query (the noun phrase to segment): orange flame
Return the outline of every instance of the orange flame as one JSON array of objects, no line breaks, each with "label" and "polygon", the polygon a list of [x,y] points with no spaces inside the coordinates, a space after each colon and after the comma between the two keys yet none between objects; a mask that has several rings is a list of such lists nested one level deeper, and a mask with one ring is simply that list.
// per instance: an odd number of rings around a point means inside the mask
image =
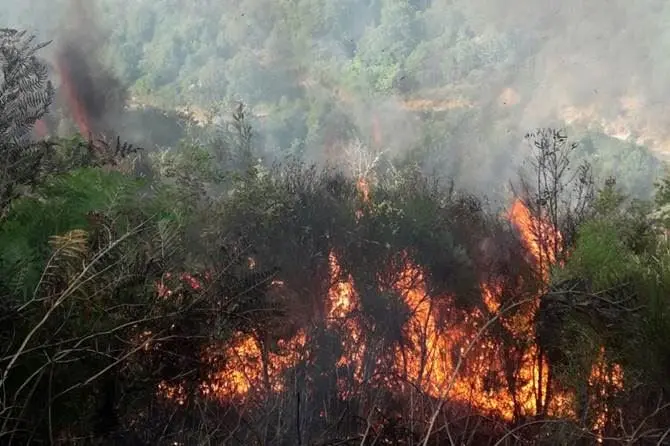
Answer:
[{"label": "orange flame", "polygon": [[69,68],[59,57],[56,62],[56,68],[61,78],[64,91],[66,96],[66,100],[76,124],[80,132],[84,136],[89,136],[91,128],[89,122],[88,116],[72,82],[72,79]]},{"label": "orange flame", "polygon": [[[398,273],[388,286],[378,286],[397,292],[409,310],[409,315],[402,328],[403,341],[395,343],[390,353],[369,356],[378,358],[372,363],[366,360],[367,349],[371,348],[369,334],[362,320],[360,299],[351,276],[344,276],[335,253],[331,251],[329,258],[331,284],[326,295],[325,327],[340,334],[342,349],[337,365],[357,385],[372,379],[400,394],[417,390],[434,398],[442,398],[509,421],[522,417],[535,415],[542,411],[569,414],[575,398],[568,394],[554,395],[551,406],[546,407],[549,365],[540,354],[538,345],[525,341],[535,339],[535,316],[543,289],[538,289],[536,298],[509,315],[503,310],[503,284],[488,282],[481,283],[482,308],[467,312],[456,307],[452,296],[430,296],[424,271],[404,253],[399,258]],[[308,332],[301,330],[287,341],[279,341],[276,349],[268,349],[255,334],[238,333],[224,346],[213,346],[203,353],[205,358],[214,358],[223,351],[225,366],[201,386],[203,394],[229,401],[244,401],[261,392],[280,392],[284,389],[285,373],[310,356],[305,347],[310,345]],[[556,261],[556,247],[562,242],[560,233],[546,221],[535,218],[522,201],[516,200],[507,215],[517,228],[532,260],[538,265],[542,277],[541,288],[547,285],[549,264]],[[496,337],[487,334],[493,316],[521,345],[512,349]],[[353,396],[352,382],[345,378],[338,379],[339,396],[346,399]],[[361,178],[357,187],[366,203],[369,199],[369,185]],[[610,383],[621,383],[622,372],[618,366],[607,375]],[[179,388],[163,389],[163,394],[179,395]],[[599,417],[594,429],[603,430],[604,417]],[[594,370],[591,378],[595,382],[603,376]]]},{"label": "orange flame", "polygon": [[[435,397],[446,397],[451,401],[459,401],[482,412],[494,414],[510,421],[517,415],[532,415],[536,413],[537,388],[540,384],[539,372],[535,366],[535,349],[531,349],[520,357],[516,381],[520,383],[512,393],[505,374],[505,369],[501,356],[504,347],[498,342],[485,334],[486,324],[489,316],[478,310],[468,314],[455,310],[451,298],[436,299],[428,295],[423,272],[410,262],[398,279],[394,288],[400,293],[411,310],[412,315],[405,328],[412,347],[396,351],[396,366],[404,372],[407,379],[426,393]],[[483,300],[490,302],[491,306],[499,304],[495,289],[483,284],[482,289]],[[444,320],[438,316],[436,300],[448,306],[452,320]]]},{"label": "orange flame", "polygon": [[597,413],[595,421],[592,428],[597,435],[596,439],[598,443],[602,443],[605,429],[610,414],[610,410],[607,405],[597,404],[599,401],[603,401],[610,395],[623,389],[623,372],[622,367],[618,364],[608,364],[605,359],[605,348],[601,347],[596,362],[593,364],[588,382],[590,387],[596,390],[591,399],[595,406],[601,406],[599,413]]},{"label": "orange flame", "polygon": [[[278,352],[271,352],[253,335],[241,333],[237,333],[224,349],[224,356],[226,360],[226,367],[211,376],[209,382],[202,384],[201,389],[205,395],[214,395],[218,398],[228,401],[237,401],[252,392],[260,392],[264,391],[281,392],[284,387],[284,372],[297,364],[301,357],[300,353],[303,349],[306,339],[305,333],[300,331],[296,336],[288,341],[279,340],[277,347]],[[211,347],[204,355],[205,359],[216,357],[217,347]]]},{"label": "orange flame", "polygon": [[364,178],[362,177],[358,180],[357,185],[357,189],[360,194],[362,199],[364,203],[368,203],[370,198],[370,189],[368,181]]},{"label": "orange flame", "polygon": [[[341,334],[343,346],[342,354],[337,362],[337,367],[344,367],[357,383],[363,383],[363,369],[365,349],[363,330],[357,317],[360,310],[360,302],[350,275],[346,280],[341,280],[341,268],[335,254],[331,252],[329,258],[330,275],[332,284],[328,291],[327,307],[328,313],[327,327],[336,330]],[[341,377],[338,383],[340,396],[344,398],[350,397],[346,377]]]},{"label": "orange flame", "polygon": [[[356,187],[360,197],[364,204],[369,203],[370,197],[370,189],[368,181],[363,177],[361,177],[356,184]],[[363,215],[363,209],[357,209],[355,214],[357,221],[361,219]]]},{"label": "orange flame", "polygon": [[549,283],[549,267],[556,262],[559,248],[563,242],[561,234],[554,228],[550,222],[544,219],[535,218],[528,207],[524,204],[521,199],[515,200],[508,213],[509,218],[521,233],[521,238],[529,253],[533,258],[539,270],[542,282],[546,284]]},{"label": "orange flame", "polygon": [[[388,385],[394,385],[391,376],[399,376],[423,392],[434,397],[447,396],[450,400],[466,403],[483,412],[493,413],[509,421],[516,415],[531,415],[536,412],[538,388],[546,381],[546,366],[541,373],[536,359],[537,350],[534,346],[519,355],[516,376],[517,386],[513,392],[508,384],[501,355],[504,346],[489,337],[480,336],[489,315],[479,310],[466,314],[454,308],[453,301],[449,296],[437,297],[429,295],[423,271],[404,254],[400,260],[403,267],[391,286],[403,299],[410,311],[410,316],[403,329],[407,342],[395,348],[391,366],[383,380]],[[282,391],[284,372],[298,363],[307,344],[307,334],[301,330],[295,337],[283,343],[280,347],[286,354],[264,352],[263,346],[254,335],[239,333],[223,349],[214,347],[204,357],[214,357],[216,351],[223,351],[227,366],[209,378],[210,382],[203,384],[203,392],[227,400],[238,400],[258,391]],[[366,335],[359,315],[360,303],[352,278],[341,278],[342,271],[335,254],[331,252],[329,259],[332,284],[327,295],[327,326],[342,333],[343,350],[337,364],[350,370],[356,382],[362,383],[365,376],[378,375],[379,370],[365,370],[364,358],[366,346]],[[482,284],[482,297],[490,313],[496,313],[500,307],[499,289],[493,284]],[[529,314],[519,320],[510,319],[504,322],[514,327],[513,334],[521,336],[532,336],[533,307]],[[517,206],[510,215],[521,217],[518,224],[523,228],[530,215]],[[366,180],[360,180],[358,186],[365,202],[369,200],[369,188]],[[449,308],[446,317],[438,314],[438,303]],[[472,344],[468,357],[463,361],[458,358],[465,354],[468,344]],[[340,387],[341,397],[347,397],[347,387]],[[396,387],[401,393],[406,385],[401,384]],[[462,370],[457,370],[458,362],[463,362]],[[367,366],[376,369],[378,363]],[[448,395],[444,395],[446,388],[450,388]]]}]

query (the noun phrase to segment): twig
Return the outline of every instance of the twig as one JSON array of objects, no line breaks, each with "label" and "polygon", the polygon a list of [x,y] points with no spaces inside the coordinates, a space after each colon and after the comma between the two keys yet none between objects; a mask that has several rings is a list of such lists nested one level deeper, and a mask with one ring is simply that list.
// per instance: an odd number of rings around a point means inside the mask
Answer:
[{"label": "twig", "polygon": [[468,355],[470,351],[479,340],[486,330],[506,312],[510,311],[514,308],[525,304],[534,301],[534,299],[525,299],[508,306],[493,317],[489,319],[468,344],[464,352],[459,357],[459,359],[453,372],[448,385],[439,399],[437,407],[431,417],[430,420],[427,431],[422,442],[422,446],[427,446],[433,429],[442,407],[446,401],[446,399],[454,384],[457,376],[463,364],[464,358]]}]

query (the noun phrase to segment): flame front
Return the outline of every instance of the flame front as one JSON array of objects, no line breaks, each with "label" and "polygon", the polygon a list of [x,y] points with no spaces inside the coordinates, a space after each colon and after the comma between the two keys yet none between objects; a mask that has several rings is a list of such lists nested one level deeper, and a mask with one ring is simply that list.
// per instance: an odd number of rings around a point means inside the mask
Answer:
[{"label": "flame front", "polygon": [[[304,332],[300,331],[295,337],[288,341],[279,341],[277,346],[278,352],[269,352],[254,334],[237,333],[224,349],[225,368],[210,376],[209,382],[202,384],[201,388],[204,394],[210,394],[227,401],[238,401],[252,392],[281,392],[284,387],[284,372],[298,363],[306,340]],[[205,352],[205,358],[218,357],[213,348]]]},{"label": "flame front", "polygon": [[[405,328],[409,341],[409,348],[398,349],[396,356],[396,366],[399,372],[403,372],[407,380],[427,394],[436,397],[456,401],[485,413],[495,415],[510,421],[516,416],[534,415],[537,411],[538,388],[547,379],[539,380],[540,372],[536,366],[537,349],[533,346],[519,356],[514,376],[514,391],[506,373],[505,346],[491,336],[487,336],[487,323],[492,316],[502,318],[499,314],[478,310],[468,313],[456,311],[451,298],[436,299],[428,295],[423,272],[415,265],[408,261],[407,267],[397,280],[395,288],[403,297],[412,315]],[[482,284],[483,301],[488,302],[489,311],[500,306],[499,295],[494,285]],[[532,330],[532,318],[523,318],[529,323],[512,333],[519,336],[528,335]],[[436,300],[449,309],[446,316],[437,312]]]},{"label": "flame front", "polygon": [[[360,298],[352,277],[344,273],[335,252],[329,253],[330,284],[325,301],[323,327],[339,335],[341,350],[336,360],[338,396],[343,399],[354,397],[356,385],[366,384],[381,385],[398,395],[408,395],[417,391],[429,397],[448,400],[455,407],[468,407],[481,413],[509,421],[542,413],[568,413],[575,399],[567,394],[553,395],[552,404],[547,404],[549,366],[535,343],[535,318],[541,294],[545,292],[550,266],[557,258],[555,247],[562,243],[561,236],[548,222],[536,219],[522,201],[516,200],[507,215],[516,227],[541,279],[534,296],[516,304],[515,311],[508,311],[503,300],[503,285],[494,281],[484,281],[480,284],[482,305],[468,312],[457,308],[453,296],[433,296],[429,294],[424,271],[405,252],[396,256],[395,271],[399,271],[386,286],[379,286],[379,292],[391,291],[400,296],[409,313],[402,326],[401,339],[394,341],[392,347],[381,352],[373,349],[373,331],[364,321]],[[301,329],[293,338],[279,342],[272,350],[254,333],[238,333],[223,346],[214,346],[204,353],[204,358],[223,357],[226,365],[202,385],[202,393],[227,401],[248,401],[254,394],[283,391],[287,372],[312,357],[309,348],[320,348],[309,330]],[[515,339],[512,347],[488,332],[495,322]],[[369,200],[368,183],[362,179],[357,186],[364,202]],[[621,382],[620,368],[606,376],[610,381]],[[602,431],[605,418],[600,417],[593,428]],[[597,382],[604,375],[592,372],[592,381]],[[169,390],[173,394],[179,393],[177,388]]]},{"label": "flame front", "polygon": [[[515,335],[532,339],[535,305],[528,306],[527,313],[515,318],[505,318],[497,312],[501,309],[499,290],[495,284],[482,283],[482,297],[488,311],[481,309],[468,314],[456,310],[449,296],[435,297],[428,294],[423,271],[405,255],[401,256],[402,269],[393,282],[392,289],[402,297],[410,315],[403,327],[404,342],[394,347],[391,367],[385,366],[386,376],[380,375],[377,363],[365,364],[366,332],[360,317],[360,301],[351,277],[344,278],[336,255],[330,252],[329,259],[331,283],[326,302],[326,327],[339,333],[343,349],[336,366],[348,369],[355,382],[362,383],[365,376],[376,376],[388,386],[395,385],[399,393],[408,390],[406,383],[432,397],[444,397],[511,421],[515,415],[531,415],[537,412],[538,395],[542,395],[547,371],[538,360],[537,349],[533,344],[516,358],[515,385],[513,392],[505,369],[503,345],[486,335],[485,326],[489,317],[499,317]],[[301,355],[273,356],[264,364],[261,344],[252,336],[239,334],[224,350],[228,365],[214,377],[211,391],[226,399],[241,398],[255,389],[281,390],[281,378],[284,371],[296,365]],[[539,258],[540,248],[527,231],[536,224],[522,202],[515,202],[510,213],[528,245],[529,251]],[[287,343],[287,351],[300,350],[309,344],[306,333],[302,332]],[[369,200],[368,184],[364,179],[357,184],[364,202]],[[341,381],[340,396],[346,398],[348,390],[346,381]],[[450,309],[445,315],[437,312],[437,303]],[[393,380],[390,376],[400,376],[402,380]],[[554,261],[551,252],[547,260]]]},{"label": "flame front", "polygon": [[532,257],[537,268],[541,279],[541,283],[545,285],[549,283],[549,270],[550,266],[556,263],[558,251],[562,245],[563,241],[561,235],[547,219],[539,219],[534,217],[529,209],[521,199],[515,200],[508,213],[508,217],[520,232],[522,240],[528,252]]}]

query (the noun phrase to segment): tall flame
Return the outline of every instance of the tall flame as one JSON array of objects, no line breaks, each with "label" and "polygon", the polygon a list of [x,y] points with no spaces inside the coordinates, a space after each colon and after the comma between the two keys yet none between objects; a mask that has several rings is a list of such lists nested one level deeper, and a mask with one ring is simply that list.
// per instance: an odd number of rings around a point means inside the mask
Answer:
[{"label": "tall flame", "polygon": [[[344,399],[353,397],[352,380],[355,385],[369,382],[380,384],[400,395],[417,391],[434,398],[447,398],[451,403],[464,405],[482,413],[510,421],[518,418],[556,411],[567,414],[575,398],[568,394],[554,395],[549,408],[547,404],[549,366],[535,343],[535,317],[541,294],[545,292],[549,265],[557,259],[555,247],[562,242],[560,233],[548,222],[536,218],[520,199],[510,207],[508,217],[518,229],[523,243],[542,274],[542,283],[531,303],[508,315],[503,305],[501,284],[490,281],[481,283],[482,307],[468,312],[455,307],[453,296],[433,296],[429,294],[424,271],[405,253],[399,253],[395,267],[398,272],[386,287],[402,298],[410,313],[402,327],[402,340],[394,343],[391,350],[372,355],[369,327],[363,321],[360,299],[352,277],[344,274],[335,252],[328,254],[331,284],[325,297],[325,319],[322,326],[337,333],[343,345],[336,363],[338,370],[347,370],[337,381],[339,396]],[[284,389],[285,373],[310,357],[309,347],[315,345],[308,330],[301,329],[293,338],[279,342],[276,349],[270,349],[253,333],[238,333],[224,346],[217,345],[204,352],[205,359],[223,354],[227,364],[202,385],[202,393],[228,401],[243,401],[260,392],[279,392]],[[618,365],[605,374],[601,366],[593,366],[591,385],[606,381],[616,388],[621,382],[622,373]],[[512,349],[501,340],[486,333],[494,317],[518,341]],[[362,179],[357,185],[364,201],[369,201],[369,184]],[[606,413],[601,415],[592,429],[603,431]],[[164,394],[179,395],[179,387],[161,389]]]},{"label": "tall flame", "polygon": [[74,120],[81,134],[87,136],[90,134],[91,130],[90,122],[81,98],[78,95],[77,90],[73,84],[73,79],[69,68],[62,58],[58,58],[56,61],[56,68],[60,76],[67,104]]},{"label": "tall flame", "polygon": [[563,242],[560,232],[556,230],[550,222],[544,219],[539,219],[532,215],[530,210],[521,199],[516,199],[512,205],[508,213],[509,218],[520,232],[523,243],[537,266],[543,283],[549,284],[549,267],[555,263],[557,259],[557,251]]},{"label": "tall flame", "polygon": [[[542,372],[537,360],[537,348],[533,346],[520,354],[515,379],[520,383],[512,392],[501,355],[503,345],[480,332],[490,316],[500,309],[499,291],[495,284],[482,283],[482,297],[490,313],[479,310],[466,314],[455,309],[451,297],[445,296],[440,298],[429,295],[423,271],[404,254],[400,260],[404,267],[393,282],[392,287],[403,299],[411,314],[403,328],[406,343],[395,346],[389,375],[400,376],[414,387],[433,397],[443,396],[445,389],[450,386],[449,399],[465,403],[481,411],[495,414],[510,421],[516,415],[531,415],[537,412],[538,393],[542,393],[541,386],[546,384],[546,366]],[[342,353],[337,362],[338,367],[347,367],[357,382],[362,382],[365,376],[378,375],[379,370],[366,370],[366,366],[376,368],[377,364],[365,364],[366,332],[361,322],[359,297],[351,277],[344,278],[336,255],[332,252],[329,257],[332,284],[327,295],[327,315],[326,326],[341,333]],[[270,364],[264,365],[261,344],[250,335],[239,334],[225,349],[228,364],[215,378],[211,390],[226,398],[240,398],[255,389],[261,388],[263,383],[273,391],[281,390],[281,373],[299,360],[297,355],[271,358]],[[510,213],[533,253],[539,251],[526,230],[535,223],[529,212],[518,202],[513,205]],[[532,325],[535,307],[528,307],[530,313],[514,320],[505,320],[516,336],[532,336]],[[286,344],[293,347],[309,345],[306,334],[302,332]],[[365,180],[359,180],[358,187],[364,201],[369,201],[369,186]],[[469,344],[473,346],[462,371],[456,370],[460,355],[464,355]],[[438,302],[451,308],[446,317],[438,312]],[[343,381],[340,387],[341,397],[347,397],[347,390]],[[386,385],[395,385],[388,375],[384,378]],[[398,393],[404,390],[404,384],[397,384]]]},{"label": "tall flame", "polygon": [[[397,350],[396,367],[404,373],[408,380],[426,393],[435,397],[447,396],[450,401],[459,401],[483,412],[493,414],[510,421],[516,416],[534,415],[538,411],[537,402],[538,387],[542,384],[535,361],[536,349],[532,348],[520,355],[515,376],[516,388],[512,391],[503,357],[504,347],[500,341],[486,335],[487,322],[492,315],[478,309],[467,314],[456,310],[451,298],[436,299],[428,294],[424,276],[420,268],[408,261],[407,266],[396,282],[395,289],[400,293],[411,310],[412,315],[405,328],[410,340],[411,347]],[[498,290],[490,284],[482,284],[482,294],[484,301],[488,301],[490,306],[500,306]],[[447,321],[444,315],[438,315],[436,301],[440,300],[449,307]],[[522,327],[513,334],[526,336],[532,327]],[[451,389],[446,396],[445,389]]]}]

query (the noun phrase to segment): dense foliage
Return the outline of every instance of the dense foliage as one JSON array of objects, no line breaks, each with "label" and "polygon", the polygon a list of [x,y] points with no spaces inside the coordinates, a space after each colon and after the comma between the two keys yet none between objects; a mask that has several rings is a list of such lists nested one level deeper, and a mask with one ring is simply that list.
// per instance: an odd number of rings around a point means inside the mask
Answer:
[{"label": "dense foliage", "polygon": [[[273,164],[259,162],[252,130],[240,106],[231,125],[212,139],[193,139],[169,150],[145,153],[122,144],[56,139],[40,157],[31,158],[34,144],[30,138],[4,138],[0,153],[25,153],[33,170],[8,171],[4,184],[21,186],[5,197],[0,222],[0,438],[1,444],[233,444],[237,445],[354,444],[591,444],[599,439],[610,444],[668,444],[670,351],[665,341],[670,334],[668,222],[669,182],[660,183],[655,201],[632,200],[610,179],[599,188],[589,167],[570,158],[576,147],[562,131],[544,129],[527,136],[535,157],[517,192],[533,218],[547,219],[564,238],[548,240],[544,225],[534,228],[542,250],[556,252],[557,260],[548,277],[529,256],[518,232],[501,213],[478,198],[426,174],[416,160],[391,157],[370,160],[344,172],[335,166],[320,169],[299,159]],[[366,335],[380,346],[365,358],[372,364],[413,343],[404,325],[414,311],[392,287],[393,277],[411,262],[421,267],[431,304],[444,314],[479,311],[490,316],[480,335],[500,339],[506,353],[507,389],[523,384],[517,373],[519,357],[535,340],[552,367],[546,378],[556,395],[566,389],[575,393],[573,416],[552,414],[539,403],[535,414],[523,412],[517,402],[510,420],[476,414],[438,396],[420,392],[411,401],[371,380],[347,399],[338,389],[340,335],[323,324],[325,297],[333,282],[351,277],[359,294]],[[398,61],[412,56],[413,19],[423,4],[381,2],[380,23],[373,31],[360,26],[360,52],[349,72],[366,63],[366,81],[380,92],[392,87]],[[222,348],[241,334],[253,336],[260,347],[266,374],[260,396],[251,410],[235,401],[208,398],[201,385],[235,359]],[[50,89],[42,77],[28,73],[14,93],[16,101],[38,102],[40,110],[26,117],[25,107],[0,106],[6,129],[32,127],[45,105]],[[267,373],[270,359],[290,354],[281,346],[304,329],[310,329],[316,353],[280,377],[288,384],[276,392]],[[537,326],[537,340],[515,338],[509,324],[535,296],[541,302],[532,322]],[[482,281],[502,284],[503,308],[499,314],[488,308],[481,290]],[[603,394],[591,381],[593,364],[618,371],[621,382],[609,383]],[[238,52],[232,68],[254,76],[270,75]],[[384,53],[376,45],[399,32],[407,38]],[[311,22],[310,33],[341,35],[325,23]],[[448,352],[466,369],[470,349]],[[338,256],[341,277],[330,277],[330,254]],[[271,21],[273,8],[250,8],[248,12]],[[151,80],[137,72],[138,81],[164,83],[157,68]],[[34,64],[31,46],[15,57]],[[272,36],[244,32],[244,38],[264,42]],[[323,14],[347,16],[346,3]],[[137,8],[146,8],[144,20],[153,21],[149,4],[138,1]],[[239,77],[234,88],[253,95]],[[35,87],[45,88],[46,96],[32,94]],[[193,36],[180,42],[183,46],[198,40]]]},{"label": "dense foliage", "polygon": [[[562,7],[517,1],[518,19],[483,1],[326,0],[217,2],[205,0],[187,2],[142,0],[54,1],[37,0],[28,5],[7,5],[5,22],[32,26],[60,45],[75,36],[128,86],[132,103],[156,105],[167,110],[187,106],[201,119],[227,119],[232,104],[242,100],[253,113],[248,117],[261,138],[255,146],[269,156],[304,155],[311,161],[337,161],[356,138],[374,150],[405,155],[410,151],[427,173],[433,170],[473,191],[497,196],[523,156],[519,142],[528,127],[569,120],[561,108],[567,103],[581,107],[575,126],[588,125],[583,146],[579,157],[589,159],[605,176],[616,175],[621,186],[638,196],[650,197],[661,167],[640,145],[649,143],[656,149],[666,146],[661,117],[668,113],[651,107],[666,93],[645,90],[668,75],[657,56],[664,54],[666,31],[648,36],[636,28],[649,21],[649,31],[667,24],[651,0],[609,8],[606,17],[574,1]],[[629,33],[637,38],[615,44],[609,36],[610,17],[637,17]],[[621,108],[629,89],[625,69],[633,70],[639,80],[632,92],[641,96],[650,110]],[[654,71],[630,62],[635,44],[653,48]],[[156,124],[147,120],[142,131],[125,131],[123,136],[142,144],[166,138],[150,135]],[[614,134],[596,122],[618,126],[621,115],[630,132],[630,142],[603,136]],[[557,70],[551,67],[563,59],[577,61],[574,67]],[[580,23],[592,23],[592,30],[581,30]],[[62,17],[45,24],[44,17]],[[588,69],[595,60],[604,65]],[[175,132],[162,126],[163,135]]]}]

